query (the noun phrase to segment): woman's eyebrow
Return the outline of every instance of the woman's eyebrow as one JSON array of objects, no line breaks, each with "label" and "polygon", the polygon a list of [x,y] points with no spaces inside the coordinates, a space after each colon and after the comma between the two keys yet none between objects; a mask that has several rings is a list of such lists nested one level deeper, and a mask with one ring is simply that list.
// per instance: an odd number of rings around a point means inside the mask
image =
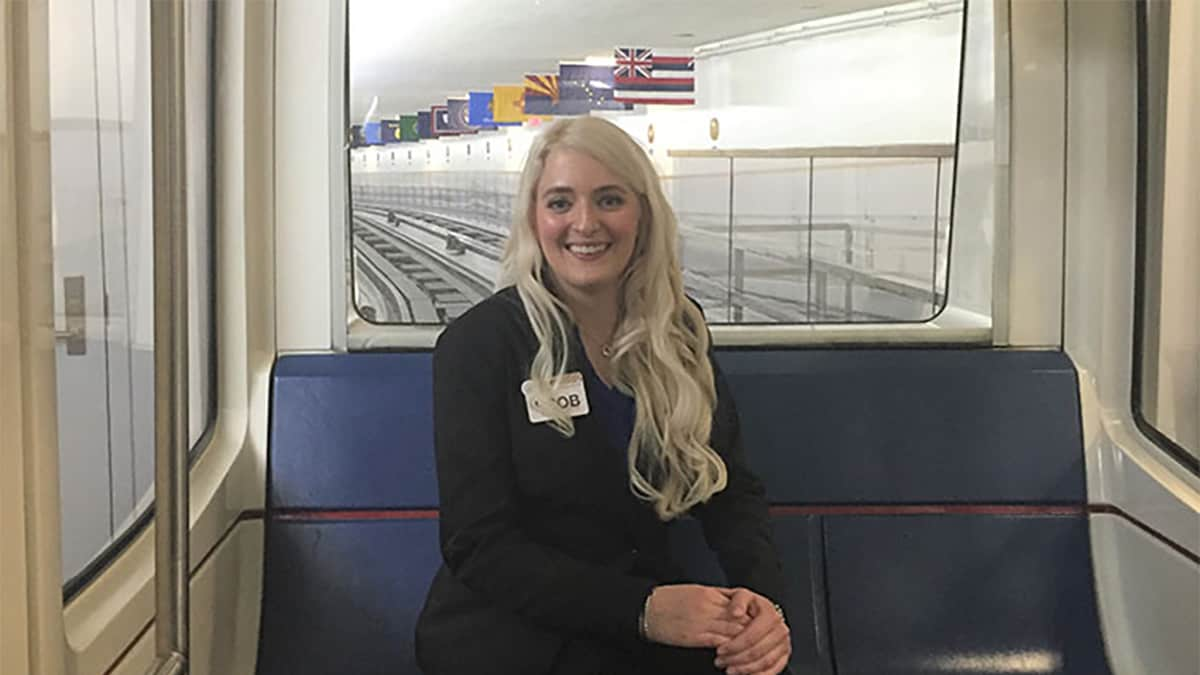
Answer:
[{"label": "woman's eyebrow", "polygon": [[592,193],[598,193],[606,191],[616,191],[624,193],[628,192],[629,190],[623,186],[619,184],[609,184],[596,188]]},{"label": "woman's eyebrow", "polygon": [[574,194],[574,190],[570,187],[566,186],[553,186],[543,191],[541,195],[543,198],[553,194],[566,194],[570,195]]}]

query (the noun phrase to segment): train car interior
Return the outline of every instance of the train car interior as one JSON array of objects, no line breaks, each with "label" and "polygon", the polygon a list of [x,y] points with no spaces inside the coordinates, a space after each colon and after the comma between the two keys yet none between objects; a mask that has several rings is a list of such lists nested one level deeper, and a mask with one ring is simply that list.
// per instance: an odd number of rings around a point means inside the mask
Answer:
[{"label": "train car interior", "polygon": [[[413,627],[442,559],[433,423],[433,347],[444,328],[496,290],[521,170],[533,140],[558,118],[593,115],[619,125],[649,156],[679,222],[678,252],[686,294],[701,306],[737,407],[749,463],[765,483],[771,524],[785,573],[794,675],[1200,675],[1200,121],[1200,4],[1191,0],[491,0],[4,0],[0,19],[0,675],[419,675]],[[693,578],[718,586],[728,582],[693,517],[670,525],[671,548]]]}]

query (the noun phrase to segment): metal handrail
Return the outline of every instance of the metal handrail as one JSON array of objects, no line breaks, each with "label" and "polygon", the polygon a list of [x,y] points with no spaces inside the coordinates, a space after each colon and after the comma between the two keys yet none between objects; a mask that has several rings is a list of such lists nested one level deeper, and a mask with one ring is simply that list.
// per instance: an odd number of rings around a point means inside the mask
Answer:
[{"label": "metal handrail", "polygon": [[956,146],[951,144],[914,143],[916,144],[892,144],[872,146],[831,146],[711,149],[668,149],[667,156],[673,158],[736,158],[809,159],[907,159],[930,158],[951,158],[955,156]]},{"label": "metal handrail", "polygon": [[156,659],[149,672],[158,675],[182,675],[188,671],[189,631],[189,545],[188,442],[187,263],[185,93],[185,2],[181,0],[156,0],[151,3],[151,64],[154,270],[155,524]]}]

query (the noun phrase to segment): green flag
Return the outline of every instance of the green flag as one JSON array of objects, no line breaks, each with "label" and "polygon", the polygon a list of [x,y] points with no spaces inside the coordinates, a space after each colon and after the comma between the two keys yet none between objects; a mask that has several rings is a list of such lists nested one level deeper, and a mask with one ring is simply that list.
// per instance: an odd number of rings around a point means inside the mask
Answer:
[{"label": "green flag", "polygon": [[400,120],[400,128],[401,136],[400,140],[403,142],[416,142],[420,140],[420,136],[418,130],[418,116],[414,114],[412,115],[401,115]]}]

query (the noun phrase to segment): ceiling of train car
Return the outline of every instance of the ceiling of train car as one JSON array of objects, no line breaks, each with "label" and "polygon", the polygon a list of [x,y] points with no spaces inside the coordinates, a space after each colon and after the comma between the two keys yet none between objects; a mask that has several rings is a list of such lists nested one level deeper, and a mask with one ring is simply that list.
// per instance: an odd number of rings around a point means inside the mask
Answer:
[{"label": "ceiling of train car", "polygon": [[351,92],[350,104],[351,120],[360,120],[368,111],[375,96],[380,97],[376,115],[391,116],[415,111],[469,90],[485,90],[500,84],[521,84],[524,73],[553,72],[559,61],[580,60],[589,56],[611,56],[613,46],[646,46],[684,51],[703,44],[811,20],[898,4],[897,0],[553,0],[439,0],[350,0],[349,37]]}]

